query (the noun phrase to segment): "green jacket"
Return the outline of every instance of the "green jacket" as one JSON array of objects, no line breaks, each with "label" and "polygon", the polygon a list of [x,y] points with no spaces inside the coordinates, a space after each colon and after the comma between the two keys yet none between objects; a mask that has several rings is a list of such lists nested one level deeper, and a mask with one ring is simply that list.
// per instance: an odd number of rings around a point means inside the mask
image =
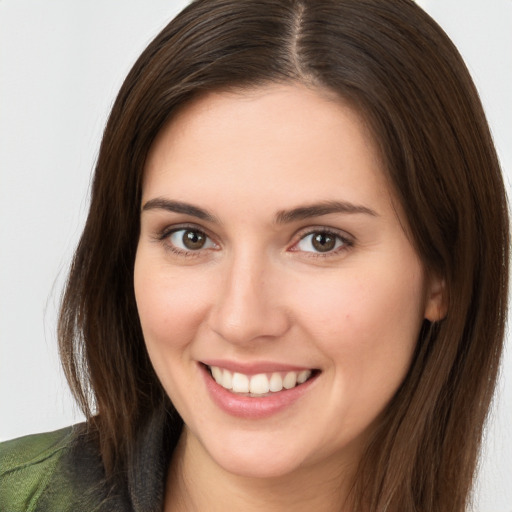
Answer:
[{"label": "green jacket", "polygon": [[162,510],[167,466],[178,436],[175,428],[169,431],[166,419],[156,414],[142,431],[128,465],[125,477],[107,484],[96,437],[87,432],[85,423],[48,433],[32,435],[9,441],[0,444],[0,512],[154,512]]}]

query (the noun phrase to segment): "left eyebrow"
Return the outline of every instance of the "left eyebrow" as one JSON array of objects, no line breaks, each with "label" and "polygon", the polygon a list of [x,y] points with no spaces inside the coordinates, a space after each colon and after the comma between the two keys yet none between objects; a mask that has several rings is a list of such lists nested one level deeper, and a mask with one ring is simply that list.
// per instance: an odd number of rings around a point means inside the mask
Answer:
[{"label": "left eyebrow", "polygon": [[275,217],[275,223],[280,224],[287,223],[330,214],[334,213],[355,214],[363,214],[378,217],[378,214],[373,210],[365,206],[353,204],[353,203],[342,201],[325,201],[323,202],[301,206],[288,210],[282,210],[277,213]]}]

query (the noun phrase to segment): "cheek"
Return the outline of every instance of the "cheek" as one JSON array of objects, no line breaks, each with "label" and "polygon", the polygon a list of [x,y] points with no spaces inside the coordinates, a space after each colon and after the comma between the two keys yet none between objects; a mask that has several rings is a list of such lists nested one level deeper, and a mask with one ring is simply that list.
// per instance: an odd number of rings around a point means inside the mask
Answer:
[{"label": "cheek", "polygon": [[324,284],[322,291],[315,287],[307,293],[302,289],[301,295],[308,298],[303,304],[304,327],[317,346],[330,361],[330,383],[328,396],[337,417],[344,418],[342,426],[333,423],[334,431],[361,432],[370,427],[392,398],[403,381],[410,366],[423,318],[423,280],[421,272],[412,271],[402,278],[397,275],[391,276],[384,273],[366,273],[364,277],[350,278],[346,276],[338,283]]},{"label": "cheek", "polygon": [[156,350],[170,350],[186,345],[190,343],[193,330],[200,322],[203,315],[202,310],[202,304],[205,304],[204,296],[207,291],[207,287],[186,276],[170,272],[169,268],[160,263],[150,264],[145,263],[142,256],[138,256],[135,265],[134,282],[136,301],[145,341],[150,353]]},{"label": "cheek", "polygon": [[341,368],[344,375],[351,374],[351,382],[362,386],[379,379],[389,380],[401,380],[407,371],[423,320],[424,298],[423,274],[419,265],[413,265],[410,269],[399,267],[400,271],[395,273],[369,269],[357,274],[348,272],[337,279],[326,280],[322,283],[316,282],[314,287],[304,279],[296,290],[296,297],[302,297],[299,314],[303,327],[336,367]]},{"label": "cheek", "polygon": [[423,297],[420,274],[414,274],[409,280],[393,278],[384,274],[378,275],[368,274],[364,277],[344,276],[337,280],[310,283],[305,280],[296,284],[297,309],[301,310],[300,317],[307,319],[316,330],[327,338],[337,337],[357,329],[362,336],[361,340],[372,339],[383,336],[388,332],[403,332],[405,337],[417,329],[423,317]]},{"label": "cheek", "polygon": [[154,369],[163,387],[179,410],[186,411],[187,397],[187,387],[182,385],[189,380],[191,359],[190,350],[204,315],[205,294],[208,289],[200,279],[195,280],[182,273],[172,272],[171,268],[160,261],[153,261],[141,251],[137,255],[134,274],[134,284],[137,306],[146,347]]}]

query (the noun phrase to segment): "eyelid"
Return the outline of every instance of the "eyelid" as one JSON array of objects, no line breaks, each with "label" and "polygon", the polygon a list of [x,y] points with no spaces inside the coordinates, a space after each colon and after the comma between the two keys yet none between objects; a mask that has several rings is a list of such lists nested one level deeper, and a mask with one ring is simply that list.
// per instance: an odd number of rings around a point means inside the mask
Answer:
[{"label": "eyelid", "polygon": [[[354,246],[355,242],[355,237],[346,231],[333,227],[318,225],[320,226],[310,226],[300,229],[293,237],[293,241],[287,250],[291,252],[302,252],[308,255],[308,257],[325,257],[334,256],[339,253],[347,250]],[[209,230],[197,224],[185,222],[178,224],[168,225],[154,234],[154,238],[159,242],[163,243],[168,250],[181,255],[198,256],[206,251],[219,250],[220,246],[215,237],[210,234]],[[200,232],[206,236],[216,247],[203,248],[196,250],[187,250],[177,247],[173,244],[164,242],[169,238],[171,234],[183,230],[188,230]],[[302,251],[296,247],[305,237],[320,233],[325,233],[333,235],[343,242],[342,246],[326,252]]]},{"label": "eyelid", "polygon": [[159,238],[165,238],[174,232],[182,230],[188,230],[201,232],[214,241],[214,237],[210,234],[209,230],[197,224],[185,222],[176,224],[168,225],[157,231],[156,236]]},{"label": "eyelid", "polygon": [[[289,250],[292,252],[303,252],[308,254],[308,256],[315,257],[324,257],[333,256],[341,252],[345,251],[354,246],[355,242],[355,237],[347,232],[339,229],[326,226],[310,226],[301,230],[295,234],[293,243]],[[329,234],[333,235],[343,242],[342,247],[339,247],[330,251],[323,252],[305,251],[301,251],[295,247],[308,236],[313,235],[318,233]]]},{"label": "eyelid", "polygon": [[[201,226],[191,223],[179,223],[181,224],[169,225],[158,231],[155,235],[155,239],[159,242],[163,243],[165,247],[176,254],[193,256],[197,256],[206,251],[215,250],[219,248],[219,244],[209,232],[208,230]],[[187,230],[201,233],[216,246],[214,248],[210,247],[206,248],[202,248],[195,250],[190,250],[182,249],[167,241],[173,233],[180,231],[187,231]]]}]

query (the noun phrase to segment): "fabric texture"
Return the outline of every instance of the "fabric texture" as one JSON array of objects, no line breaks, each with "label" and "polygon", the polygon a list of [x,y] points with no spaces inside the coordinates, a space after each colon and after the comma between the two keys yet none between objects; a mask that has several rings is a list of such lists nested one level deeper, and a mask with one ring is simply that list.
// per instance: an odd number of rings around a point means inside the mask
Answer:
[{"label": "fabric texture", "polygon": [[32,435],[9,441],[0,444],[0,511],[5,512],[154,512],[162,511],[163,505],[167,467],[179,434],[167,414],[155,413],[142,430],[128,464],[126,475],[116,481],[107,483],[96,436],[89,433],[84,423],[48,433]]}]

